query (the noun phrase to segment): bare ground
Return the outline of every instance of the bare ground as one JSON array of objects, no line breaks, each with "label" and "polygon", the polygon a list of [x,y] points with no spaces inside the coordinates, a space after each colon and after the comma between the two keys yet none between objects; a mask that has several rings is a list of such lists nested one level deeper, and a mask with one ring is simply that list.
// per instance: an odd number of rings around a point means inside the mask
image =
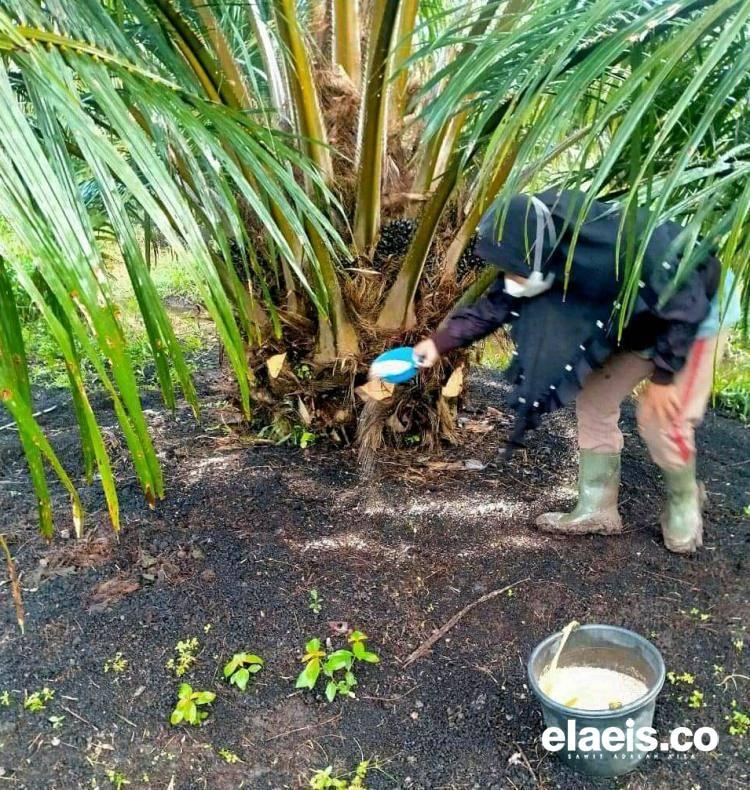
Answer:
[{"label": "bare ground", "polygon": [[[150,419],[165,469],[169,496],[152,512],[145,506],[115,430],[108,431],[117,463],[124,527],[119,541],[111,534],[97,487],[83,490],[90,511],[86,538],[79,544],[62,531],[48,547],[36,536],[34,503],[14,431],[0,431],[0,531],[6,532],[23,578],[27,635],[17,633],[7,581],[0,586],[0,692],[9,691],[9,705],[0,707],[0,788],[116,787],[116,770],[135,788],[304,788],[312,771],[333,764],[337,772],[351,771],[363,756],[377,762],[368,775],[368,788],[715,788],[748,786],[748,740],[726,733],[731,702],[748,709],[748,520],[741,515],[750,498],[750,431],[734,421],[712,413],[700,435],[700,466],[709,494],[705,548],[693,559],[666,553],[658,535],[661,482],[638,440],[628,408],[622,513],[629,528],[625,537],[554,539],[532,530],[533,515],[572,502],[575,459],[572,414],[555,415],[510,463],[497,456],[508,421],[500,410],[505,385],[483,372],[472,382],[472,396],[462,419],[462,444],[439,457],[384,457],[377,481],[360,480],[353,450],[252,446],[220,425],[227,414],[209,377],[204,387],[205,422],[197,426],[184,408],[171,416],[149,395]],[[688,707],[689,687],[667,684],[657,703],[656,724],[662,734],[678,724],[715,726],[722,735],[718,751],[684,760],[660,754],[630,776],[596,785],[547,756],[540,743],[542,716],[526,685],[525,662],[535,643],[572,619],[624,625],[654,639],[671,671],[693,674],[705,706]],[[366,631],[383,661],[360,672],[357,700],[328,702],[293,690],[303,644],[313,636],[333,638],[341,621]],[[210,717],[202,727],[171,727],[168,722],[179,682],[165,667],[178,640],[197,636],[201,646],[197,664],[185,677],[197,688],[217,691]],[[484,593],[528,577],[529,581],[471,611],[426,656],[404,669],[402,660],[450,616]],[[267,665],[244,695],[221,681],[220,666],[239,649],[260,653]],[[71,414],[63,405],[42,419],[70,469],[80,465]],[[46,686],[55,692],[45,711],[33,713],[23,708],[23,697]],[[104,664],[119,652],[129,662],[124,672],[104,672]],[[307,607],[312,587],[323,598],[320,615]],[[473,458],[489,465],[476,471],[454,468]],[[58,493],[59,526],[66,528],[65,495]],[[229,748],[242,761],[228,765],[217,752]],[[41,407],[64,401],[64,394],[49,392]],[[102,404],[103,423],[115,421]],[[49,716],[64,716],[56,729]]]}]

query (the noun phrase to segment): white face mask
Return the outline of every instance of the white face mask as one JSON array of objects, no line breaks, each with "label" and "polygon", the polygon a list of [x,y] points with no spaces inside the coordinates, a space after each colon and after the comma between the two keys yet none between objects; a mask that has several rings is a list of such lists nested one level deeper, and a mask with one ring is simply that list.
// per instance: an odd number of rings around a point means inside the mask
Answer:
[{"label": "white face mask", "polygon": [[545,278],[540,271],[533,271],[530,276],[521,282],[511,279],[506,276],[504,279],[504,289],[507,294],[514,298],[530,298],[538,295],[550,289],[554,280],[554,274],[551,273]]}]

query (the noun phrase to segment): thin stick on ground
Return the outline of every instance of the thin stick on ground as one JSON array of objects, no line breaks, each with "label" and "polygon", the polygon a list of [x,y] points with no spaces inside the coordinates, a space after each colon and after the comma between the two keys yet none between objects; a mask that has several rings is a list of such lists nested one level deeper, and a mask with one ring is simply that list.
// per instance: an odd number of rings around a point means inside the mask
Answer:
[{"label": "thin stick on ground", "polygon": [[466,606],[461,610],[450,618],[443,626],[433,632],[430,637],[426,640],[408,656],[407,656],[402,665],[407,666],[426,655],[438,641],[444,637],[462,618],[477,606],[500,595],[517,586],[530,580],[530,576],[499,589],[487,593]]},{"label": "thin stick on ground", "polygon": [[5,555],[9,578],[10,582],[11,592],[15,607],[17,620],[22,635],[25,629],[25,612],[18,578],[15,565],[6,541],[4,535],[0,533],[0,545]]}]

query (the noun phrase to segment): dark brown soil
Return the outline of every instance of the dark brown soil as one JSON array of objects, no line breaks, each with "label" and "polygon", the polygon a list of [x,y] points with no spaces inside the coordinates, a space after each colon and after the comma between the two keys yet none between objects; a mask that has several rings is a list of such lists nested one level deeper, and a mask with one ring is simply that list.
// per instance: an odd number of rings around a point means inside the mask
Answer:
[{"label": "dark brown soil", "polygon": [[[549,538],[532,530],[533,515],[572,502],[575,456],[572,414],[559,413],[508,463],[497,455],[508,421],[499,410],[505,387],[489,373],[476,375],[461,432],[464,442],[441,457],[387,456],[374,483],[360,480],[353,451],[252,446],[220,425],[227,414],[210,382],[203,388],[207,419],[198,427],[183,408],[172,417],[150,395],[150,418],[165,468],[169,497],[152,512],[145,506],[114,429],[108,431],[117,461],[124,529],[119,541],[110,532],[97,487],[84,490],[90,514],[84,543],[60,534],[48,548],[36,537],[34,504],[14,431],[0,431],[0,530],[7,533],[20,570],[27,614],[27,635],[18,634],[7,581],[0,588],[0,692],[10,691],[10,707],[0,706],[0,787],[37,788],[116,787],[115,769],[135,788],[304,788],[313,770],[333,764],[337,772],[351,771],[363,756],[378,763],[367,775],[370,788],[708,788],[748,786],[747,740],[726,733],[731,702],[748,709],[748,523],[741,513],[750,500],[750,431],[735,421],[711,414],[700,434],[700,465],[709,493],[705,548],[693,559],[666,553],[657,530],[661,483],[636,436],[629,407],[624,422],[627,438],[622,509],[629,531],[624,537]],[[667,683],[657,703],[656,723],[661,735],[677,725],[717,727],[722,737],[717,752],[686,759],[658,755],[629,777],[596,785],[547,755],[541,745],[542,715],[526,684],[525,661],[536,642],[573,619],[624,625],[654,639],[671,671],[693,673],[705,707],[690,709],[685,688]],[[336,620],[366,631],[383,662],[362,670],[356,699],[328,703],[294,691],[301,647],[311,636],[332,637]],[[199,638],[199,661],[185,679],[218,695],[202,727],[169,726],[179,681],[164,667],[178,639]],[[482,594],[528,576],[529,581],[471,611],[428,656],[403,669],[400,661],[450,617]],[[233,651],[257,651],[268,664],[245,694],[221,682],[220,668]],[[42,420],[69,469],[80,464],[69,412],[63,405]],[[23,696],[47,685],[56,695],[39,714],[23,709]],[[104,673],[104,664],[118,652],[130,663],[122,674]],[[481,471],[456,470],[450,464],[469,458],[490,464]],[[312,587],[323,599],[320,615],[307,607]],[[65,495],[58,492],[59,526],[66,528]],[[229,765],[216,752],[225,747],[243,760]],[[66,401],[64,394],[51,392],[40,406]],[[115,422],[102,405],[102,423]],[[48,717],[65,716],[57,730]]]}]

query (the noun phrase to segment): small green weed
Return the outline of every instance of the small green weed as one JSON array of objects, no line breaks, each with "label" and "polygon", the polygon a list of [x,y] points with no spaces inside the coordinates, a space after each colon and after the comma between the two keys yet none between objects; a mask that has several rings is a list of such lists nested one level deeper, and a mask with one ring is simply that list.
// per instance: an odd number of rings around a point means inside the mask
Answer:
[{"label": "small green weed", "polygon": [[732,641],[733,648],[738,652],[743,652],[745,644],[743,639],[737,638]]},{"label": "small green weed", "polygon": [[239,756],[230,750],[226,748],[220,748],[217,753],[225,762],[229,764],[234,764],[242,761]]},{"label": "small green weed", "polygon": [[185,640],[178,641],[175,647],[175,651],[177,655],[176,659],[171,657],[166,664],[166,667],[174,672],[177,677],[181,677],[188,672],[197,661],[197,653],[200,647],[198,639],[193,637]]},{"label": "small green weed", "polygon": [[118,651],[113,658],[106,661],[103,668],[104,673],[112,672],[114,674],[119,674],[125,671],[128,666],[128,661],[123,657],[122,653]]},{"label": "small green weed", "polygon": [[689,673],[685,672],[678,675],[673,671],[666,672],[667,680],[673,685],[681,684],[688,685],[692,685],[695,680],[695,676]]},{"label": "small green weed", "polygon": [[9,691],[6,690],[0,693],[0,706],[7,707],[11,706],[11,699]]},{"label": "small green weed", "polygon": [[688,699],[688,707],[693,708],[699,708],[703,707],[704,703],[704,696],[703,692],[698,689],[693,689]]},{"label": "small green weed", "polygon": [[309,592],[309,599],[308,608],[316,614],[320,614],[322,608],[322,604],[324,599],[320,596],[316,588],[312,588]]},{"label": "small green weed", "polygon": [[184,721],[192,725],[200,725],[203,720],[207,718],[208,712],[199,709],[203,706],[210,705],[215,699],[215,693],[208,691],[194,691],[189,683],[184,683],[179,686],[177,704],[170,717],[170,724],[176,725]]},{"label": "small green weed", "polygon": [[362,760],[353,773],[338,777],[333,775],[333,766],[318,770],[314,773],[310,780],[309,786],[310,790],[366,790],[364,782],[366,778],[370,765],[370,760]]},{"label": "small green weed", "polygon": [[123,787],[132,784],[125,775],[114,769],[109,769],[105,771],[105,773],[108,780],[115,790],[119,790]]},{"label": "small green weed", "polygon": [[349,648],[338,649],[327,655],[322,648],[321,641],[316,638],[307,642],[304,654],[301,659],[306,665],[295,682],[298,689],[314,689],[321,674],[328,679],[325,689],[325,695],[330,703],[338,696],[355,697],[353,690],[359,683],[353,670],[355,662],[376,663],[380,660],[376,653],[368,651],[365,645],[367,635],[355,629],[348,637]]},{"label": "small green weed", "polygon": [[741,738],[745,736],[750,730],[750,716],[744,711],[738,709],[736,700],[732,700],[731,706],[732,710],[731,715],[724,717],[729,723],[728,731],[731,735],[735,735]]},{"label": "small green weed", "polygon": [[315,443],[318,438],[316,434],[309,431],[305,426],[297,424],[293,426],[292,433],[290,438],[292,443],[301,449],[305,449]]},{"label": "small green weed", "polygon": [[250,653],[243,652],[241,653],[236,653],[224,667],[223,670],[224,677],[229,680],[230,684],[236,685],[240,690],[244,691],[251,677],[261,671],[265,662],[260,656]]},{"label": "small green weed", "polygon": [[54,698],[54,691],[45,686],[41,691],[34,692],[29,695],[25,695],[24,704],[24,708],[32,712],[40,712],[46,709],[46,703]]},{"label": "small green weed", "polygon": [[61,729],[64,721],[66,717],[63,715],[52,715],[48,717],[48,720],[52,726],[54,730]]}]

